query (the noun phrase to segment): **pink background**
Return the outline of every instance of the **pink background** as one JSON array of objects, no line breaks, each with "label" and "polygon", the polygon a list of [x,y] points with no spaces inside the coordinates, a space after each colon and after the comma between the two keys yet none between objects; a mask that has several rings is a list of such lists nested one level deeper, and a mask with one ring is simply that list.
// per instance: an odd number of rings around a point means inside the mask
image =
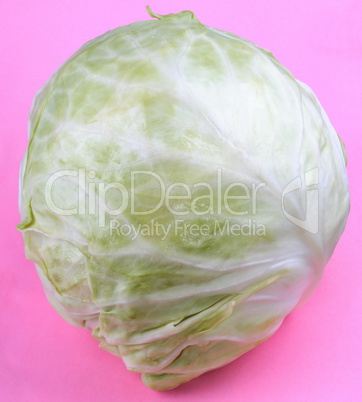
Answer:
[{"label": "pink background", "polygon": [[307,303],[287,318],[278,332],[268,341],[224,368],[207,374],[173,391],[160,393],[148,389],[142,385],[139,375],[126,370],[121,360],[101,350],[88,332],[71,326],[58,316],[47,301],[32,263],[25,260],[21,235],[14,229],[19,220],[17,208],[19,163],[27,144],[27,117],[33,96],[60,64],[86,41],[118,26],[149,18],[145,9],[146,1],[36,0],[1,1],[0,12],[1,47],[0,170],[1,189],[0,316],[0,400],[5,401],[221,401],[362,401],[362,303],[360,253],[362,247],[361,224],[361,178],[362,44],[359,20],[362,14],[362,3],[357,0],[252,1],[210,0],[148,1],[154,11],[161,14],[191,9],[203,23],[238,34],[269,50],[300,79],[312,87],[347,147],[349,162],[348,167],[352,199],[352,208],[346,230],[326,270],[325,275],[317,291]]}]

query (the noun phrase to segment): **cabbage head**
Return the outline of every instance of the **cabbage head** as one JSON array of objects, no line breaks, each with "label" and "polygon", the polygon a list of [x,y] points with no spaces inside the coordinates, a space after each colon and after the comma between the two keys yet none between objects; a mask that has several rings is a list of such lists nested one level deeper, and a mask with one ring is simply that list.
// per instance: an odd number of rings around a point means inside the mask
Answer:
[{"label": "cabbage head", "polygon": [[70,323],[90,330],[102,348],[120,357],[129,370],[141,373],[144,385],[157,390],[170,389],[229,362],[266,340],[275,332],[289,313],[309,296],[315,288],[344,228],[349,210],[349,197],[344,146],[310,87],[300,82],[267,51],[235,35],[205,26],[189,11],[161,16],[149,11],[154,20],[139,22],[112,30],[86,43],[58,69],[36,96],[30,113],[29,145],[21,167],[20,199],[21,225],[27,258],[34,261],[50,304]]}]

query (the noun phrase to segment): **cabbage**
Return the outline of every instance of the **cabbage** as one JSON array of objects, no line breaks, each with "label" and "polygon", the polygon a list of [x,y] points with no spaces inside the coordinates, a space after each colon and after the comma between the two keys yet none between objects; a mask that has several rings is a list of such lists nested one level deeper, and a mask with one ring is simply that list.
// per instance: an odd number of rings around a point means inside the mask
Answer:
[{"label": "cabbage", "polygon": [[271,53],[235,35],[202,25],[190,10],[162,16],[149,12],[156,20],[140,22],[115,29],[87,43],[60,67],[35,97],[30,116],[29,145],[21,167],[21,225],[27,258],[35,262],[48,299],[61,316],[72,324],[89,329],[104,349],[122,358],[128,369],[142,374],[144,385],[157,390],[170,389],[231,361],[267,339],[278,329],[286,315],[307,298],[315,288],[345,226],[349,208],[349,200],[344,147],[313,92],[277,62]]}]

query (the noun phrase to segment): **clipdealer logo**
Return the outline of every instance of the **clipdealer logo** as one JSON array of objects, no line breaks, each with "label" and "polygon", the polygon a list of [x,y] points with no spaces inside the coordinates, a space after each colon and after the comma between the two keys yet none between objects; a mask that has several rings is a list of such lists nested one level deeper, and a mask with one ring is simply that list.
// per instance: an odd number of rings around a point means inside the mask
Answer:
[{"label": "clipdealer logo", "polygon": [[[57,215],[98,215],[98,226],[103,229],[106,225],[106,216],[119,217],[127,210],[130,215],[139,216],[150,215],[165,207],[175,217],[186,216],[191,214],[195,216],[220,216],[225,212],[232,217],[252,217],[257,215],[257,197],[262,198],[266,196],[262,191],[267,187],[265,183],[252,183],[248,185],[239,181],[223,184],[222,169],[217,167],[214,184],[202,182],[191,185],[181,182],[177,182],[167,186],[161,176],[154,172],[143,170],[130,171],[130,185],[126,187],[123,183],[119,182],[106,183],[95,180],[96,172],[91,170],[86,173],[86,169],[58,171],[50,176],[45,185],[45,202],[49,209]],[[281,192],[281,208],[284,215],[288,220],[300,228],[312,234],[318,233],[319,225],[319,211],[318,168],[313,168],[289,182]],[[53,188],[61,177],[68,183],[72,181],[76,185],[77,201],[73,208],[68,209],[53,200]],[[147,209],[137,209],[137,189],[141,181],[151,183],[158,197],[157,204]],[[304,211],[304,218],[296,217],[288,207],[287,199],[298,200],[297,212]],[[117,191],[117,206],[109,206],[106,201],[107,195],[112,191]],[[120,222],[111,219],[111,230],[119,228]],[[254,226],[261,225],[254,219],[250,219],[243,225],[250,226],[250,221]],[[204,192],[202,196],[193,197],[194,192],[202,188]],[[302,193],[295,197],[291,196],[296,191]],[[241,208],[235,210],[235,205],[238,201]],[[131,226],[133,233],[138,233],[136,229]],[[199,205],[205,206],[201,211]],[[182,204],[183,208],[175,207]]]}]

